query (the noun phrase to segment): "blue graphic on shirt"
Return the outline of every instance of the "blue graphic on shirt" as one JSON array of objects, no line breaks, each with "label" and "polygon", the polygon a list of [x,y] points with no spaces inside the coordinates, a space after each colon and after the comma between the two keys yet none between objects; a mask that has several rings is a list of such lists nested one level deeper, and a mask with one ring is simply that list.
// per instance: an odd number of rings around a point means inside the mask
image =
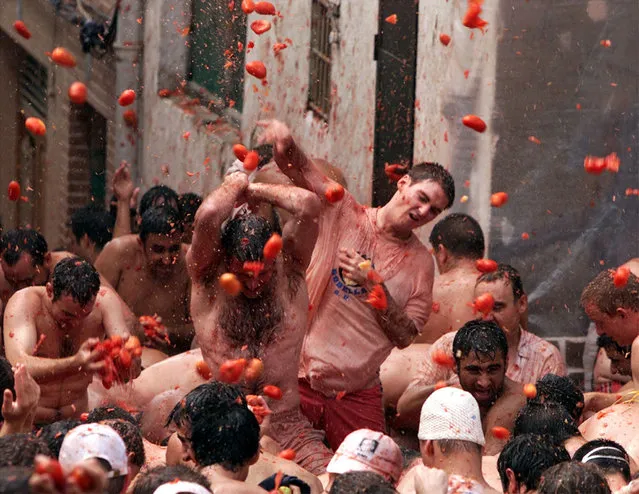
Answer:
[{"label": "blue graphic on shirt", "polygon": [[[341,268],[333,268],[331,272],[331,280],[334,285],[333,294],[341,298],[346,301],[349,300],[350,296],[352,295],[356,296],[368,293],[366,289],[357,283],[345,276]],[[365,256],[361,256],[365,259],[370,260]],[[374,269],[374,264],[372,264],[372,268]]]}]

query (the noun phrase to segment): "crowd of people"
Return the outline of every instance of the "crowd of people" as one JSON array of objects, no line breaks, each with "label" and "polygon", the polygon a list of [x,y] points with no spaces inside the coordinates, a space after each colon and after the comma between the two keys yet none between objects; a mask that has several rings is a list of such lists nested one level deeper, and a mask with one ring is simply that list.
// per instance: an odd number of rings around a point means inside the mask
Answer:
[{"label": "crowd of people", "polygon": [[[110,210],[90,204],[72,214],[68,249],[51,250],[42,234],[28,227],[3,231],[0,241],[0,301],[2,309],[0,492],[38,493],[314,493],[639,493],[634,477],[639,471],[639,405],[633,404],[639,383],[639,298],[639,258],[613,270],[603,270],[583,289],[581,304],[599,334],[596,369],[602,380],[596,391],[584,393],[569,377],[559,349],[530,330],[525,282],[516,267],[485,258],[484,234],[478,222],[466,213],[438,217],[454,203],[455,185],[451,175],[437,163],[414,164],[397,182],[397,192],[383,208],[361,206],[348,191],[343,173],[327,162],[305,156],[284,123],[262,122],[259,169],[247,173],[239,160],[230,167],[222,184],[204,198],[158,185],[145,192],[139,200],[126,164],[115,172]],[[428,250],[413,231],[434,221]]]}]

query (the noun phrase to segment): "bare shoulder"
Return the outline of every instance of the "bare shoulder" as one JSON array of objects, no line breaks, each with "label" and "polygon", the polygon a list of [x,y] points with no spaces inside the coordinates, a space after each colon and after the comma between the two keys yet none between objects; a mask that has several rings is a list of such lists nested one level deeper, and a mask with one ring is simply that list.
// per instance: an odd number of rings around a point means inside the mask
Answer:
[{"label": "bare shoulder", "polygon": [[29,287],[17,291],[9,300],[6,307],[6,314],[13,310],[18,310],[23,311],[37,307],[42,303],[42,299],[45,294],[45,287]]},{"label": "bare shoulder", "polygon": [[126,254],[136,252],[141,249],[141,244],[139,236],[136,234],[127,234],[113,239],[106,244],[102,253],[111,253]]}]

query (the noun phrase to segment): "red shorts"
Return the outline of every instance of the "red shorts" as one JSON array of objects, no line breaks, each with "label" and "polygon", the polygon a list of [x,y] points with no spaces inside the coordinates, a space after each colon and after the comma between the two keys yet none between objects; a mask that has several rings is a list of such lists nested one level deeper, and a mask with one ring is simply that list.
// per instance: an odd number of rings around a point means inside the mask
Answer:
[{"label": "red shorts", "polygon": [[382,390],[380,385],[368,389],[346,394],[340,399],[326,397],[321,393],[312,389],[307,379],[299,379],[300,406],[303,414],[307,417],[315,429],[324,430],[330,447],[335,451],[347,435],[353,431],[364,428],[386,433],[385,418],[382,403]]}]

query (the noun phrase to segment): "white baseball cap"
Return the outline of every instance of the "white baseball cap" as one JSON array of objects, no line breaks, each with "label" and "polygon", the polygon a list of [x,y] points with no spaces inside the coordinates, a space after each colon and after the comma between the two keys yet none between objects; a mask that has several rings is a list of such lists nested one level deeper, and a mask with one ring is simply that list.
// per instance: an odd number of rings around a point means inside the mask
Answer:
[{"label": "white baseball cap", "polygon": [[178,494],[182,493],[197,494],[211,494],[211,491],[200,485],[192,482],[182,481],[178,481],[176,482],[170,482],[163,484],[156,489],[153,494]]},{"label": "white baseball cap", "polygon": [[59,455],[59,462],[65,471],[70,471],[78,463],[91,458],[99,458],[108,461],[115,476],[127,475],[128,471],[128,457],[125,443],[116,431],[107,425],[92,423],[78,426],[67,433],[62,443]]},{"label": "white baseball cap", "polygon": [[401,451],[395,442],[388,436],[382,433],[366,429],[360,429],[350,433],[339,446],[326,469],[330,473],[341,474],[353,471],[370,471],[381,475],[394,483],[398,481],[402,473],[403,459]]},{"label": "white baseball cap", "polygon": [[455,387],[447,387],[434,391],[424,403],[421,410],[418,438],[422,440],[462,440],[472,442],[483,446],[485,443],[479,407],[475,399],[470,393]]}]

